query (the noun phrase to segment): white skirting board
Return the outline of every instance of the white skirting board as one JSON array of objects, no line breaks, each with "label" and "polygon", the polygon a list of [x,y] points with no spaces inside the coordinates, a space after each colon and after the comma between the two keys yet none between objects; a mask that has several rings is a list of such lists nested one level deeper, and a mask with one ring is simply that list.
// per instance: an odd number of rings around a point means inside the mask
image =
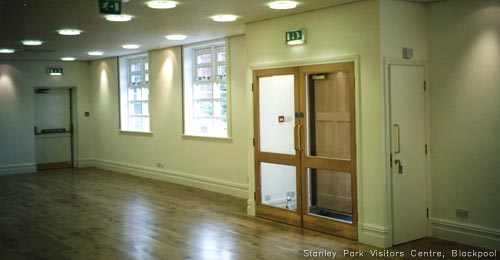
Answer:
[{"label": "white skirting board", "polygon": [[500,230],[498,229],[465,223],[436,218],[431,218],[431,231],[433,237],[465,244],[496,250],[500,250]]},{"label": "white skirting board", "polygon": [[29,173],[36,172],[36,164],[34,163],[25,163],[21,164],[0,165],[0,176],[3,175],[19,174],[24,173]]},{"label": "white skirting board", "polygon": [[107,170],[115,171],[128,174],[179,184],[216,192],[247,199],[248,197],[248,189],[247,185],[236,183],[190,174],[143,166],[107,160],[97,159],[85,159],[78,162],[78,167],[95,167]]},{"label": "white skirting board", "polygon": [[392,241],[391,237],[392,235],[391,231],[392,231],[390,227],[386,227],[365,223],[358,223],[358,238],[359,242],[370,245],[376,246],[382,248],[387,248],[392,247]]}]

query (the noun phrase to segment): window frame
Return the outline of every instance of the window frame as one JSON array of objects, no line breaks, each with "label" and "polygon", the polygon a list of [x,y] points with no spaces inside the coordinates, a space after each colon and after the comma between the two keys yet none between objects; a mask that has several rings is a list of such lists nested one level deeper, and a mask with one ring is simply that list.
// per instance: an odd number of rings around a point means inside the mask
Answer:
[{"label": "window frame", "polygon": [[[183,136],[206,138],[231,139],[231,113],[230,104],[231,100],[230,81],[229,45],[227,39],[225,39],[184,46],[183,47],[183,77],[184,81],[183,88]],[[194,129],[196,118],[201,119],[213,120],[212,127],[216,126],[216,121],[225,122],[225,134],[218,134],[214,131],[205,134]],[[200,115],[196,115],[196,102],[211,102],[212,110],[210,115],[206,116]],[[211,97],[196,97],[196,88],[203,84],[211,85]],[[210,78],[201,78],[198,74],[198,68],[210,67]],[[211,58],[210,62],[198,64],[198,54],[211,54]],[[225,57],[223,61],[218,61],[218,55],[222,49],[225,53]],[[225,74],[222,76],[218,75],[220,65],[225,67]],[[220,84],[225,84],[225,91],[221,91]],[[220,114],[216,113],[216,106],[220,107]],[[225,103],[225,115],[223,112],[224,101]],[[221,94],[225,92],[225,95]]]},{"label": "window frame", "polygon": [[[151,133],[151,97],[149,80],[150,74],[150,58],[148,53],[134,55],[121,57],[119,59],[119,67],[120,81],[119,94],[120,100],[119,105],[120,109],[119,126],[120,132],[145,133]],[[147,126],[144,126],[139,129],[131,127],[130,122],[132,117],[139,118],[147,118]],[[144,99],[144,95],[141,90],[140,93],[135,93],[133,100],[130,96],[130,89],[145,89],[147,89],[147,99]],[[140,71],[132,71],[132,64],[140,62]],[[135,114],[135,105],[141,104],[141,114]],[[139,75],[140,79],[139,83],[132,82],[132,75]],[[147,103],[146,107],[148,114],[143,113],[144,109],[144,103]]]}]

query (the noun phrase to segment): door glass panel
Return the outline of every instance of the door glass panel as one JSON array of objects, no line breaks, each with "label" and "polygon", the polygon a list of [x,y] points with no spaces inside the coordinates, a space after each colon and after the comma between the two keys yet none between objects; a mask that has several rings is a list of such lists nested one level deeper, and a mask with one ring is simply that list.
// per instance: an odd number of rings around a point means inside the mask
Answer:
[{"label": "door glass panel", "polygon": [[308,179],[308,214],[337,220],[352,223],[352,209],[351,174],[349,173],[331,170],[317,169],[307,169]]},{"label": "door glass panel", "polygon": [[262,204],[297,211],[296,186],[296,167],[294,166],[283,165],[263,162],[261,165],[261,192]]},{"label": "door glass panel", "polygon": [[308,135],[308,155],[328,158],[350,160],[351,158],[351,150],[350,139],[351,141],[350,102],[351,98],[349,88],[354,86],[349,86],[349,72],[339,71],[338,72],[312,75],[307,75],[307,102],[308,124],[309,128]]},{"label": "door glass panel", "polygon": [[264,152],[286,154],[295,155],[294,144],[294,81],[294,75],[279,75],[281,76],[263,77],[259,77],[259,108],[260,112],[259,116],[260,120],[260,151]]}]

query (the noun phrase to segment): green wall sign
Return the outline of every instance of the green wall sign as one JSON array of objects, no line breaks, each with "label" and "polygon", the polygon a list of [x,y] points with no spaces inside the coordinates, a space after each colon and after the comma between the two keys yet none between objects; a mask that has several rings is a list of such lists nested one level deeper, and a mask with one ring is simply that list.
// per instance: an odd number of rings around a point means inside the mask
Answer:
[{"label": "green wall sign", "polygon": [[305,44],[305,29],[297,29],[295,30],[291,30],[286,32],[285,36],[286,42],[289,45]]},{"label": "green wall sign", "polygon": [[121,0],[99,0],[99,9],[100,13],[105,14],[121,14]]}]

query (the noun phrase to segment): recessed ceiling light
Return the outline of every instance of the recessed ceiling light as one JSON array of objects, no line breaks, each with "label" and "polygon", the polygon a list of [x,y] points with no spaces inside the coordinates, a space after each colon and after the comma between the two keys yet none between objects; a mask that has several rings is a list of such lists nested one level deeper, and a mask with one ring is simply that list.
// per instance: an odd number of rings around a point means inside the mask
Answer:
[{"label": "recessed ceiling light", "polygon": [[13,49],[0,49],[0,53],[9,54],[9,53],[13,53],[16,51]]},{"label": "recessed ceiling light", "polygon": [[103,52],[99,51],[92,51],[88,52],[88,55],[93,56],[99,56],[103,55]]},{"label": "recessed ceiling light", "polygon": [[58,33],[62,35],[66,35],[70,36],[77,35],[81,34],[82,31],[77,29],[61,29],[57,31],[59,32]]},{"label": "recessed ceiling light", "polygon": [[125,14],[115,15],[111,14],[113,15],[106,15],[105,18],[106,20],[114,22],[124,22],[132,20],[133,17],[130,15]]},{"label": "recessed ceiling light", "polygon": [[222,14],[224,15],[216,15],[211,17],[213,21],[218,22],[230,22],[234,21],[239,17],[235,15],[226,14]]},{"label": "recessed ceiling light", "polygon": [[172,1],[167,1],[157,0],[155,1],[151,1],[147,2],[148,7],[155,9],[168,9],[175,8],[177,4],[176,2]]},{"label": "recessed ceiling light", "polygon": [[61,60],[64,61],[74,61],[77,60],[73,57],[62,57]]},{"label": "recessed ceiling light", "polygon": [[182,35],[178,34],[180,35],[168,35],[165,37],[169,40],[176,40],[174,41],[183,40],[187,38],[187,36],[186,35]]},{"label": "recessed ceiling light", "polygon": [[275,1],[268,4],[268,6],[272,9],[276,9],[280,10],[291,9],[295,8],[297,6],[297,2],[291,1]]},{"label": "recessed ceiling light", "polygon": [[43,41],[35,40],[26,40],[22,41],[22,43],[23,45],[34,46],[42,45],[43,43]]},{"label": "recessed ceiling light", "polygon": [[123,47],[121,48],[128,49],[137,49],[141,46],[140,45],[134,44],[126,44],[121,46]]}]

